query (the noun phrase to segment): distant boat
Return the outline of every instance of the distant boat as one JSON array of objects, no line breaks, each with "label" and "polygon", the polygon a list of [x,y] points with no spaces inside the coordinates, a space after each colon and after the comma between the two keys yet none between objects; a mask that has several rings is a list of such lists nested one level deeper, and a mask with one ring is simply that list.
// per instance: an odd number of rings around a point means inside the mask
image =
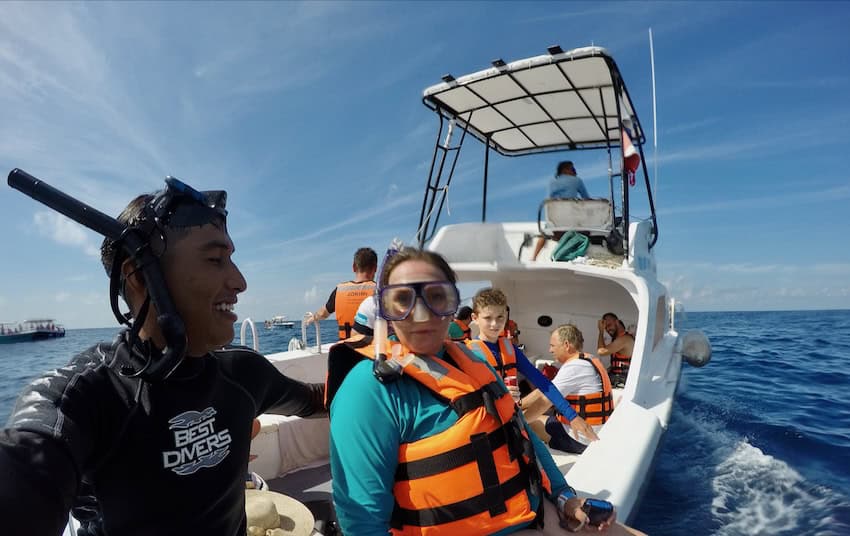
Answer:
[{"label": "distant boat", "polygon": [[294,327],[294,322],[287,319],[286,315],[273,316],[271,320],[266,320],[264,324],[267,329],[271,329],[277,327],[291,328]]},{"label": "distant boat", "polygon": [[61,337],[65,337],[65,330],[63,326],[55,323],[54,319],[33,319],[18,323],[0,323],[0,344],[34,341]]}]

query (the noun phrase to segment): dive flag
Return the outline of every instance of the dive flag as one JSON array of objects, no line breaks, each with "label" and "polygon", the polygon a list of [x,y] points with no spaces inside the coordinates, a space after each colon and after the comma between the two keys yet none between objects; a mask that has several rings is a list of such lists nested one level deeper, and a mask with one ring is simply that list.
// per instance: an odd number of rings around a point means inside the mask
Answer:
[{"label": "dive flag", "polygon": [[630,132],[625,126],[621,127],[623,160],[624,170],[627,174],[630,186],[635,186],[635,175],[640,163],[640,156],[633,145]]}]

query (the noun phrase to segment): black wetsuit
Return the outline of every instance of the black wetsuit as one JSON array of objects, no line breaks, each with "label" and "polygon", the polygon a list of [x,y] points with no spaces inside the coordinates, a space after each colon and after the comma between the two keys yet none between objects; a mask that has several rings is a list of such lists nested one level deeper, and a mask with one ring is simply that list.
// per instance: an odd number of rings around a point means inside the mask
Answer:
[{"label": "black wetsuit", "polygon": [[129,353],[121,335],[114,344],[98,344],[75,357],[70,364],[35,381],[22,392],[5,430],[0,431],[0,517],[5,535],[61,534],[75,498],[93,488],[102,516],[102,527],[108,535],[155,535],[180,534],[241,535],[246,533],[244,494],[252,419],[263,412],[304,416],[323,411],[323,386],[307,384],[285,377],[261,355],[242,347],[218,351],[199,358],[187,358],[171,378],[156,385],[122,376],[117,372]]}]

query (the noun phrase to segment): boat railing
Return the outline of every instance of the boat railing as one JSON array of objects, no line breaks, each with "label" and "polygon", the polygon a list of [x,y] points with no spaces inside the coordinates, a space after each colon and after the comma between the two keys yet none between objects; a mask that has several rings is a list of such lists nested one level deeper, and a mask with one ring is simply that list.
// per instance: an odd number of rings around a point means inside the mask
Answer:
[{"label": "boat railing", "polygon": [[[301,322],[302,340],[306,346],[307,336],[307,325],[306,321],[312,316],[312,313],[307,312]],[[321,351],[321,343],[320,322],[317,320],[312,323],[315,325],[316,337],[316,351],[320,353]]]},{"label": "boat railing", "polygon": [[252,338],[253,343],[252,347],[254,351],[259,352],[259,340],[256,328],[254,323],[252,319],[249,317],[244,319],[241,326],[240,335],[240,344],[246,347],[246,336],[247,328],[250,327]]}]

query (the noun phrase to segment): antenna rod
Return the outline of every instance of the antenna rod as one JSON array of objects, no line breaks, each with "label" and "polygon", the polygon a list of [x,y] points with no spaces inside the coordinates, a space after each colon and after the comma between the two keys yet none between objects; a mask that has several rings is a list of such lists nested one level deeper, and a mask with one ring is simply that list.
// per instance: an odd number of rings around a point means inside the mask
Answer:
[{"label": "antenna rod", "polygon": [[655,66],[654,59],[654,51],[652,30],[650,26],[649,31],[650,57],[651,61],[652,94],[653,106],[653,143],[654,153],[653,157],[654,171],[654,184],[653,188],[655,196],[656,206],[658,203],[658,198],[659,194],[657,186],[658,176],[658,155],[657,132],[656,96]]}]

